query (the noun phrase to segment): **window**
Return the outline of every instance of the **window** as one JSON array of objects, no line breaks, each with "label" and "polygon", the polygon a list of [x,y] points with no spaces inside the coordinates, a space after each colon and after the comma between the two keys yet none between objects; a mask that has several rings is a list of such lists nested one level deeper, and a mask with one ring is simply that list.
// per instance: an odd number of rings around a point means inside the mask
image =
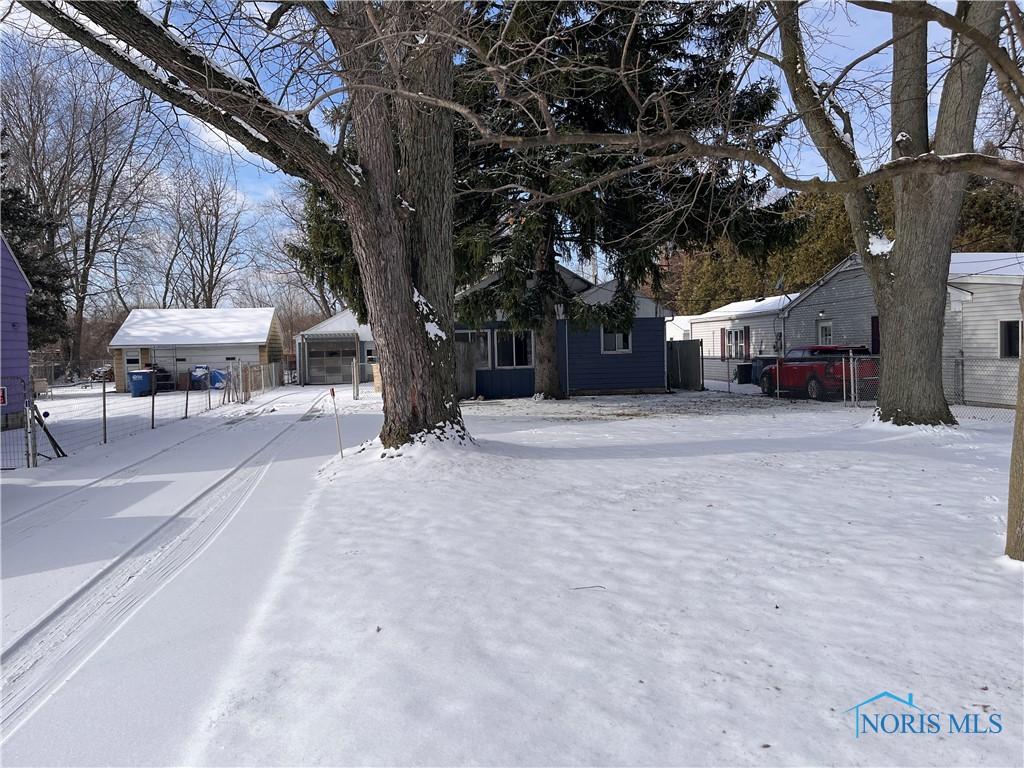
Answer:
[{"label": "window", "polygon": [[602,326],[602,354],[631,353],[631,331],[620,332],[606,329]]},{"label": "window", "polygon": [[533,331],[517,331],[495,330],[496,368],[528,368],[533,366]]},{"label": "window", "polygon": [[826,321],[818,321],[818,345],[833,345],[832,323],[831,319]]},{"label": "window", "polygon": [[745,357],[745,333],[744,329],[737,329],[733,330],[728,330],[726,334],[727,348],[727,355],[731,358],[741,359]]},{"label": "window", "polygon": [[487,369],[491,368],[490,357],[490,335],[488,331],[455,331],[455,341],[457,345],[469,345],[475,370]]},{"label": "window", "polygon": [[1021,321],[1014,320],[1012,321],[999,321],[999,354],[1001,358],[1019,358],[1021,351]]},{"label": "window", "polygon": [[226,356],[225,359],[225,361],[235,361],[237,357],[233,356]]},{"label": "window", "polygon": [[136,357],[127,357],[124,362],[128,365],[138,365],[140,362],[140,358]]}]

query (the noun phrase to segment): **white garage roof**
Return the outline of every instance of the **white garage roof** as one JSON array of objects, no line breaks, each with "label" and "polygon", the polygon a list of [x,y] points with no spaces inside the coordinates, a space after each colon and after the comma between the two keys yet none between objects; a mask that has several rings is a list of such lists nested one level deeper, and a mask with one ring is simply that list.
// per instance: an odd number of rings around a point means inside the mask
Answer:
[{"label": "white garage roof", "polygon": [[275,308],[215,308],[211,309],[134,309],[109,343],[109,347],[183,346],[242,344],[263,344],[267,342],[274,319]]},{"label": "white garage roof", "polygon": [[372,341],[373,337],[369,326],[360,324],[351,310],[347,309],[298,334],[303,337],[325,337],[341,335],[356,334],[361,341]]}]

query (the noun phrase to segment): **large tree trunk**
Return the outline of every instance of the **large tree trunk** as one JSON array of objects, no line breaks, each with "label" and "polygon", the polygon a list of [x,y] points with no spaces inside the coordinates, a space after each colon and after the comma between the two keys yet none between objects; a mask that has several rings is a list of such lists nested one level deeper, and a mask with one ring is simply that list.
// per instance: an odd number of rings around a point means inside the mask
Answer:
[{"label": "large tree trunk", "polygon": [[[880,248],[882,230],[874,197],[868,188],[846,194],[845,203],[853,237],[869,276],[879,312],[883,368],[878,404],[881,418],[898,424],[953,423],[941,386],[942,329],[951,245],[967,180],[962,173],[938,177],[911,175],[895,181],[896,237],[893,249]],[[890,102],[894,159],[932,152],[945,155],[972,151],[975,126],[987,68],[985,56],[963,39],[956,41],[953,60],[944,79],[933,144],[929,143],[927,30],[925,22],[893,14],[893,69]],[[849,116],[834,101],[823,105],[818,88],[810,77],[799,19],[799,3],[776,2],[779,22],[783,69],[792,95],[808,133],[830,169],[841,180],[854,178],[863,173],[853,145],[853,126]],[[967,4],[965,21],[995,39],[1003,6],[998,3]],[[833,120],[832,111],[843,119],[842,132]]]},{"label": "large tree trunk", "polygon": [[[883,363],[878,402],[880,419],[898,424],[956,423],[945,400],[942,384],[942,341],[950,255],[967,179],[963,173],[944,176],[907,175],[894,180],[895,240],[890,252],[869,243],[862,253],[878,307]],[[934,151],[944,154],[972,151],[975,127],[988,62],[978,50],[961,39],[954,47],[954,61],[944,82],[933,143],[929,141],[927,24],[920,20],[893,15],[893,69],[891,99],[892,155],[894,159]],[[969,8],[969,22],[992,35],[997,35],[999,4],[981,4]],[[851,222],[854,228],[864,230],[863,218]]]},{"label": "large tree trunk", "polygon": [[[350,101],[363,179],[357,195],[334,194],[346,211],[380,365],[385,420],[379,439],[385,447],[394,447],[425,436],[464,438],[465,432],[456,394],[454,347],[454,270],[453,233],[454,155],[451,116],[447,111],[399,100],[392,103],[378,95],[355,92]],[[453,71],[451,45],[439,37],[427,45],[412,47],[400,36],[396,36],[387,55],[406,74],[409,89],[443,98],[451,98]],[[391,19],[399,31],[423,29],[433,33],[443,14],[428,14],[413,4],[402,4]],[[353,68],[366,65],[366,60],[353,60]]]},{"label": "large tree trunk", "polygon": [[535,261],[535,279],[541,295],[542,311],[540,323],[534,330],[534,392],[547,398],[560,399],[563,395],[559,378],[557,348],[557,302],[552,290],[560,279],[557,273],[554,246],[554,229],[557,224],[552,211],[547,211],[545,217],[544,239],[537,249]]},{"label": "large tree trunk", "polygon": [[[1024,354],[1019,361],[1016,416],[1011,457],[1007,517],[1006,555],[1016,560],[1024,561]],[[1019,303],[1024,316],[1024,286],[1022,286]]]}]

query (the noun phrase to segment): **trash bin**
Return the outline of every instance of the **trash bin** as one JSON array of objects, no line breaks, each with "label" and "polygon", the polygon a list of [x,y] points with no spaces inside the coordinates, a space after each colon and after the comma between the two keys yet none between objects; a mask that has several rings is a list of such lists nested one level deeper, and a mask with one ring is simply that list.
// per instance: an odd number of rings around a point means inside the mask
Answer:
[{"label": "trash bin", "polygon": [[153,370],[136,370],[128,372],[130,392],[132,397],[138,397],[150,395],[152,391]]},{"label": "trash bin", "polygon": [[207,388],[207,382],[210,374],[210,370],[208,365],[196,365],[191,370],[191,383],[190,388],[193,390],[203,390]]},{"label": "trash bin", "polygon": [[757,384],[760,382],[761,374],[766,364],[765,358],[754,358],[751,363],[751,382]]},{"label": "trash bin", "polygon": [[752,372],[752,363],[738,363],[736,366],[736,380],[738,384],[750,384],[752,380],[751,378]]}]

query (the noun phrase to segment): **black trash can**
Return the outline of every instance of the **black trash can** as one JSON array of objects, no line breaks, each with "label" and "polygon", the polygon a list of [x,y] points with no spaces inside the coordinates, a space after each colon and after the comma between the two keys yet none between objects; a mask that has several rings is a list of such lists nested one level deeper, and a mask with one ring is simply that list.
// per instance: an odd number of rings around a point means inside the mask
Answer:
[{"label": "black trash can", "polygon": [[752,372],[752,363],[738,363],[736,366],[736,380],[738,384],[750,384],[752,380],[751,378]]}]

